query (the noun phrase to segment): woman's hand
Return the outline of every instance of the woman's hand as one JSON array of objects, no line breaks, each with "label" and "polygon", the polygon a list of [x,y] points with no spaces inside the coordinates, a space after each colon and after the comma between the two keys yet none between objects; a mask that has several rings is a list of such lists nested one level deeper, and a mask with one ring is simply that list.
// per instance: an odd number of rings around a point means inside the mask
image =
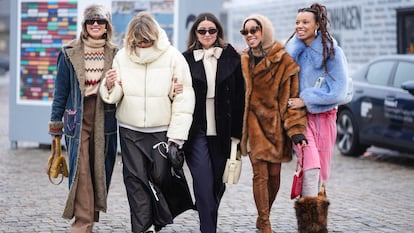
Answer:
[{"label": "woman's hand", "polygon": [[175,95],[179,94],[183,92],[183,84],[181,83],[177,83],[177,77],[175,77],[173,78],[174,88],[174,95]]},{"label": "woman's hand", "polygon": [[[117,73],[115,69],[111,69],[109,70],[105,73],[106,83],[105,83],[107,88],[109,89],[107,90],[112,89],[112,88],[115,84],[115,83],[117,80]],[[119,84],[121,84],[120,81]]]},{"label": "woman's hand", "polygon": [[298,109],[306,106],[305,105],[305,104],[301,98],[289,98],[288,103],[288,108],[294,109]]}]

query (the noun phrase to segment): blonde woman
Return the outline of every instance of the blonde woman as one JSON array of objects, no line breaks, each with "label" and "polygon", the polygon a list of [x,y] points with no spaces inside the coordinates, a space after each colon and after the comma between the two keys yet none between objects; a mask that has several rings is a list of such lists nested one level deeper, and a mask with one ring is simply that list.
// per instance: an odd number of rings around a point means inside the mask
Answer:
[{"label": "blonde woman", "polygon": [[[124,48],[119,51],[113,60],[113,69],[108,71],[100,90],[101,96],[106,103],[117,103],[117,111],[116,116],[119,123],[120,142],[122,154],[124,182],[130,207],[132,232],[154,232],[167,224],[171,223],[175,213],[167,206],[158,206],[160,200],[171,197],[163,194],[170,184],[171,166],[168,160],[164,157],[167,153],[166,148],[181,147],[187,138],[192,121],[195,100],[189,68],[186,61],[180,52],[171,45],[165,32],[148,12],[140,12],[129,22],[126,35]],[[178,94],[174,93],[174,79],[183,85],[183,91]],[[159,215],[158,207],[164,210],[163,215]],[[191,201],[187,199],[179,202]]]}]

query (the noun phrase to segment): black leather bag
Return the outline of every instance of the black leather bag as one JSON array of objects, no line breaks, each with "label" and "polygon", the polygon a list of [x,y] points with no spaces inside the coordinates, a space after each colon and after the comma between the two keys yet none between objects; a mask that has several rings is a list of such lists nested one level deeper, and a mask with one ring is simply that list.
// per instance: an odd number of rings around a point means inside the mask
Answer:
[{"label": "black leather bag", "polygon": [[176,171],[171,177],[169,184],[163,191],[173,218],[186,211],[191,209],[196,210],[190,191],[183,169]]},{"label": "black leather bag", "polygon": [[167,157],[175,171],[180,171],[178,170],[182,169],[184,162],[184,157],[185,155],[183,150],[179,149],[177,144],[173,143],[171,143],[168,149],[168,152]]}]

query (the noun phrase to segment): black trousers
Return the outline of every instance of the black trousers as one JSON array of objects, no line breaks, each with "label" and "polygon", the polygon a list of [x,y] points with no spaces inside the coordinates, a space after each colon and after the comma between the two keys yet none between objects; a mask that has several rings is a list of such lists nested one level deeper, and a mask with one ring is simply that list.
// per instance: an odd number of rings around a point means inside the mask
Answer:
[{"label": "black trousers", "polygon": [[200,225],[200,229],[202,233],[216,233],[218,211],[220,202],[225,190],[225,185],[222,181],[222,177],[224,172],[227,157],[228,156],[222,153],[221,144],[217,138],[213,136],[207,136],[202,132],[198,132],[191,140],[186,151],[186,161],[192,175],[193,181],[193,186],[196,204],[196,207],[199,213]]},{"label": "black trousers", "polygon": [[142,232],[150,226],[154,224],[153,207],[152,203],[153,198],[149,184],[150,180],[161,189],[167,183],[170,170],[168,160],[161,156],[158,149],[153,149],[153,145],[158,143],[167,141],[166,132],[150,133],[144,133],[120,127],[120,141],[123,164],[123,176],[130,208],[132,232]]}]

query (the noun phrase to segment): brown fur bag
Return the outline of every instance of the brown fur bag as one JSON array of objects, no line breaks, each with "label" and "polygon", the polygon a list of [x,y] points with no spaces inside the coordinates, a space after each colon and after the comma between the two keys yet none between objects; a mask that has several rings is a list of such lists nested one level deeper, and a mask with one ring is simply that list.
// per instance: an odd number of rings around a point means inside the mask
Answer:
[{"label": "brown fur bag", "polygon": [[296,201],[294,206],[295,208],[298,225],[298,233],[328,233],[327,224],[328,208],[330,203],[326,195],[325,187],[323,184],[321,190],[317,197],[304,197],[300,198]]},{"label": "brown fur bag", "polygon": [[[68,177],[68,169],[65,157],[61,154],[61,146],[60,142],[61,138],[60,136],[56,136],[52,141],[51,154],[49,158],[48,159],[48,166],[47,173],[49,177],[49,179],[51,183],[57,185],[63,182],[64,177]],[[55,182],[54,179],[57,179],[60,174],[61,174],[60,180],[59,178],[57,182]]]}]

